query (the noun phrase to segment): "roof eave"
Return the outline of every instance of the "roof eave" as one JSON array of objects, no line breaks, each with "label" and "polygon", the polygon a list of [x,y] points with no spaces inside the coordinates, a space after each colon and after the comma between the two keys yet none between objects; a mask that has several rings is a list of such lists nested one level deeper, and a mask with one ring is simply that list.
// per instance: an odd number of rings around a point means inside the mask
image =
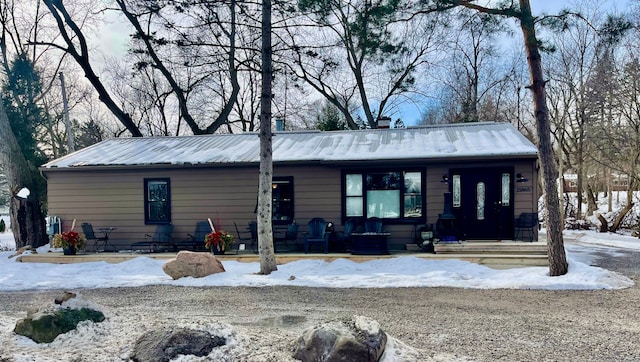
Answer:
[{"label": "roof eave", "polygon": [[[538,159],[538,153],[524,153],[522,154],[494,155],[479,155],[435,157],[399,158],[365,159],[321,160],[297,160],[273,161],[273,165],[288,165],[293,166],[302,165],[306,166],[315,165],[344,165],[367,164],[377,165],[393,163],[435,163],[447,161],[455,161],[457,162],[486,160],[484,161],[527,159]],[[246,167],[254,167],[259,166],[259,162],[235,162],[231,163],[223,162],[217,163],[189,163],[171,164],[167,163],[157,164],[117,165],[83,165],[63,167],[40,167],[42,173],[53,172],[94,171],[114,170],[159,169],[225,168]]]}]

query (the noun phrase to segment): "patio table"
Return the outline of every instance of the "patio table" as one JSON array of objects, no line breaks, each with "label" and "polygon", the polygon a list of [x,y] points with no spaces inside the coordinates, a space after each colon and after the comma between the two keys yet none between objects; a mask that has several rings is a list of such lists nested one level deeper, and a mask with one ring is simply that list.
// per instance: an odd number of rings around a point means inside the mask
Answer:
[{"label": "patio table", "polygon": [[384,255],[389,254],[387,243],[387,239],[390,233],[371,233],[351,233],[352,247],[350,252],[354,255]]}]

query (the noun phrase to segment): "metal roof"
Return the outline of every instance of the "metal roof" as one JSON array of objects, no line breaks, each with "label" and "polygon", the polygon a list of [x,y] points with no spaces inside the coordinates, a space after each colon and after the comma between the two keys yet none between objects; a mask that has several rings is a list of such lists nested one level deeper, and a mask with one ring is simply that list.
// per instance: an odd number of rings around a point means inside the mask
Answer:
[{"label": "metal roof", "polygon": [[[536,158],[538,153],[537,148],[509,123],[484,122],[390,129],[378,129],[322,132],[318,131],[298,131],[273,133],[273,163],[288,162],[342,162],[372,160],[432,160],[462,158],[503,157],[517,157]],[[195,164],[211,165],[259,163],[259,138],[257,133],[167,137],[117,138],[106,140],[42,165],[43,169],[95,166],[171,165]]]}]

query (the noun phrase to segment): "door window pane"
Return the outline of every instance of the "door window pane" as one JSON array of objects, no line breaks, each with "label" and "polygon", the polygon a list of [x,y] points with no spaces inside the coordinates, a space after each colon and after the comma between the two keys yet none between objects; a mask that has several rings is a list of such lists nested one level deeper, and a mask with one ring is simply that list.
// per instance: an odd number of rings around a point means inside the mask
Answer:
[{"label": "door window pane", "polygon": [[453,207],[460,207],[461,205],[461,182],[460,175],[453,175],[452,178],[452,201]]},{"label": "door window pane", "polygon": [[510,174],[508,173],[503,173],[502,176],[502,200],[501,205],[504,206],[509,206],[510,204]]},{"label": "door window pane", "polygon": [[484,220],[485,218],[485,185],[482,181],[477,184],[477,219],[480,220]]}]

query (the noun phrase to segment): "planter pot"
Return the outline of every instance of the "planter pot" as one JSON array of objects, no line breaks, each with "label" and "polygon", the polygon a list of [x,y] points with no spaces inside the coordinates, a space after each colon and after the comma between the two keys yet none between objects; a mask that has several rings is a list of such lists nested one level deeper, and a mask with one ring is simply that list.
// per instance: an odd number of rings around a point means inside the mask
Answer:
[{"label": "planter pot", "polygon": [[69,248],[63,248],[63,254],[66,255],[76,255],[76,249],[73,247]]},{"label": "planter pot", "polygon": [[216,255],[224,255],[225,253],[225,251],[224,250],[220,250],[213,248],[215,249],[212,249],[213,254]]}]

